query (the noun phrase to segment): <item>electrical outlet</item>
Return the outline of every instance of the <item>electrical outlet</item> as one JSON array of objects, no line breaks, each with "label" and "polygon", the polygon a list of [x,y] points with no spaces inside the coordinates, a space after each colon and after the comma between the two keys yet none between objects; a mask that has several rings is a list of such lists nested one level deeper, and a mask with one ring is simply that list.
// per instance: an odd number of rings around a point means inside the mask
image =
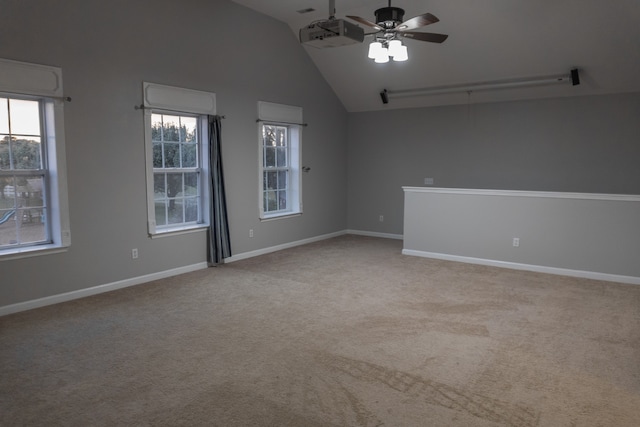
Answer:
[{"label": "electrical outlet", "polygon": [[424,180],[424,184],[427,185],[434,185],[434,178],[425,178]]},{"label": "electrical outlet", "polygon": [[379,221],[382,222],[384,221],[384,216],[382,215],[379,216]]},{"label": "electrical outlet", "polygon": [[138,249],[137,248],[133,248],[131,251],[131,255],[132,259],[137,259],[139,255]]},{"label": "electrical outlet", "polygon": [[254,237],[254,231],[255,230],[251,229],[249,231],[249,237],[252,238]]},{"label": "electrical outlet", "polygon": [[520,243],[520,239],[518,238],[513,238],[513,247],[519,247]]}]

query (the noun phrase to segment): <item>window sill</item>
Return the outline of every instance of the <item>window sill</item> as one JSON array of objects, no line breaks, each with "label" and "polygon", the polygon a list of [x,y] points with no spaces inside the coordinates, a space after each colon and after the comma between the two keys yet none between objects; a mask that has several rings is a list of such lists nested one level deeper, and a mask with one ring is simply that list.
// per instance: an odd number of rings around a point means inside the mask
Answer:
[{"label": "window sill", "polygon": [[68,250],[68,246],[63,246],[50,244],[48,245],[43,245],[28,247],[24,247],[12,250],[5,250],[0,253],[0,261],[5,261],[19,259],[65,252]]},{"label": "window sill", "polygon": [[179,235],[206,231],[210,227],[205,224],[199,224],[196,226],[182,227],[167,229],[168,230],[157,231],[154,233],[149,235],[152,239]]},{"label": "window sill", "polygon": [[290,218],[300,216],[302,215],[302,212],[288,212],[286,213],[275,214],[273,215],[260,217],[260,221],[270,221],[274,220]]}]

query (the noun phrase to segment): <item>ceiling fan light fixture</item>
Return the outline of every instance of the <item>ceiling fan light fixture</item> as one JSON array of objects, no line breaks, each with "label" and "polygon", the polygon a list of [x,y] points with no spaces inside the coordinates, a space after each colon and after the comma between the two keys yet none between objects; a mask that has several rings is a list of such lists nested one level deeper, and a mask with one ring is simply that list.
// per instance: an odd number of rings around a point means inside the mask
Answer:
[{"label": "ceiling fan light fixture", "polygon": [[389,55],[393,57],[400,54],[401,49],[402,45],[401,41],[396,39],[392,39],[394,40],[389,41],[388,45]]},{"label": "ceiling fan light fixture", "polygon": [[424,13],[404,21],[404,9],[391,6],[390,0],[388,6],[375,10],[375,22],[371,22],[358,16],[347,15],[348,18],[367,27],[373,28],[375,32],[364,35],[374,34],[375,41],[369,45],[368,58],[373,59],[377,63],[384,63],[389,62],[390,57],[397,62],[408,61],[408,48],[402,44],[400,39],[404,37],[419,41],[435,43],[443,43],[449,36],[444,34],[413,31],[419,28],[439,22],[438,18],[430,13]]},{"label": "ceiling fan light fixture", "polygon": [[378,56],[378,52],[383,48],[382,43],[375,41],[369,45],[368,58],[373,59],[374,59]]},{"label": "ceiling fan light fixture", "polygon": [[378,51],[374,60],[377,63],[385,63],[389,62],[389,56],[388,49],[385,47],[381,47]]},{"label": "ceiling fan light fixture", "polygon": [[403,45],[398,48],[400,50],[393,56],[393,60],[397,62],[407,61],[408,59],[408,50],[406,46]]}]

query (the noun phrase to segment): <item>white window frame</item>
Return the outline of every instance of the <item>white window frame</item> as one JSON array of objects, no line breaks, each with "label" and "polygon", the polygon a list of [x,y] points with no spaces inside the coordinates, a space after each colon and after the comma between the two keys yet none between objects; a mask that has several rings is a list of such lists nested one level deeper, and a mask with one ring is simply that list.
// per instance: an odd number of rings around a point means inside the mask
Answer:
[{"label": "white window frame", "polygon": [[[145,144],[146,162],[147,212],[148,233],[152,237],[157,237],[200,230],[209,227],[209,175],[209,160],[208,122],[207,115],[216,115],[216,95],[212,93],[151,83],[143,82]],[[200,194],[199,219],[197,223],[180,224],[161,226],[156,226],[154,191],[153,144],[151,132],[151,118],[153,114],[163,114],[177,116],[189,116],[198,118],[199,146],[199,163],[198,167],[200,178]]]},{"label": "white window frame", "polygon": [[9,97],[28,99],[40,101],[42,109],[43,141],[43,162],[45,170],[46,193],[49,212],[48,221],[49,241],[32,245],[13,248],[0,249],[0,260],[14,259],[63,251],[71,245],[71,234],[69,214],[64,123],[64,97],[62,83],[62,72],[61,68],[4,59],[0,59],[0,93]]},{"label": "white window frame", "polygon": [[[302,130],[303,124],[302,107],[259,101],[258,106],[258,182],[258,196],[259,220],[268,220],[301,215],[303,211],[301,166],[302,156]],[[287,206],[286,210],[270,211],[265,211],[264,200],[264,157],[263,128],[266,125],[280,126],[287,128],[288,167]]]}]

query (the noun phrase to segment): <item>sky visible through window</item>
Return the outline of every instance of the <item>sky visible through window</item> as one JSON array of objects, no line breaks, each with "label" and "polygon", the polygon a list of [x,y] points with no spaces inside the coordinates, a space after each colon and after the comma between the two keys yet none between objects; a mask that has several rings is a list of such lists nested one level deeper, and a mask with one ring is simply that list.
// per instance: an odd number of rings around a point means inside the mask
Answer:
[{"label": "sky visible through window", "polygon": [[0,98],[0,134],[9,134],[20,135],[40,135],[39,105],[38,101],[23,100]]}]

